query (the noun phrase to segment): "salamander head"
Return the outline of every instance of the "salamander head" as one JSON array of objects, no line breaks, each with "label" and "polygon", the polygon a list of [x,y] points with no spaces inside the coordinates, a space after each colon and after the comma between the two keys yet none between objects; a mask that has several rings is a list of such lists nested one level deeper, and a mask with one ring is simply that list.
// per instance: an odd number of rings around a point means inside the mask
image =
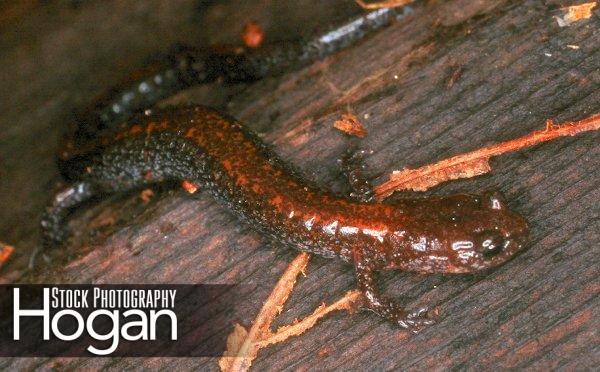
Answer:
[{"label": "salamander head", "polygon": [[398,259],[395,266],[413,271],[451,273],[467,273],[483,270],[503,263],[522,250],[529,239],[529,231],[526,220],[518,214],[509,210],[502,196],[496,192],[489,192],[482,195],[459,195],[433,200],[427,209],[422,211],[421,227],[415,224],[413,228],[418,234],[407,233],[409,244],[404,245],[413,256],[404,258],[406,262],[400,263]]}]

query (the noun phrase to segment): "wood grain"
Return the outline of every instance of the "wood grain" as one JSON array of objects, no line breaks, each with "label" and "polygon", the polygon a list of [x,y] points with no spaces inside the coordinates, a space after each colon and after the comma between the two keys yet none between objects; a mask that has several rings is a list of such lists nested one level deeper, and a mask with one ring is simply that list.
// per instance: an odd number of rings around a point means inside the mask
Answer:
[{"label": "wood grain", "polygon": [[[36,225],[51,188],[59,179],[53,157],[61,130],[76,111],[139,65],[148,55],[165,50],[173,43],[237,42],[244,23],[255,19],[265,30],[265,42],[310,32],[360,11],[352,1],[223,1],[203,8],[198,1],[162,2],[93,1],[43,2],[0,31],[0,80],[4,85],[0,95],[0,240],[16,247],[0,275],[3,280],[79,283],[245,283],[255,288],[233,320],[248,326],[295,251],[274,246],[235,219],[201,191],[191,196],[180,190],[158,192],[146,205],[135,195],[116,197],[78,212],[70,225],[78,232],[70,245],[33,273],[24,273],[29,254],[40,243]],[[172,98],[169,103],[201,102],[226,110],[263,136],[285,160],[295,164],[324,187],[343,192],[346,187],[335,161],[350,145],[348,138],[332,127],[335,120],[350,108],[358,117],[368,133],[360,145],[375,152],[366,161],[370,178],[381,181],[390,171],[407,166],[411,168],[536,130],[548,117],[558,122],[580,119],[600,110],[600,20],[597,8],[591,18],[561,29],[554,18],[562,4],[554,1],[439,1],[417,2],[411,15],[358,45],[299,71],[249,85],[197,87]],[[392,272],[383,275],[386,291],[410,307],[428,304],[440,306],[442,321],[415,336],[394,328],[372,314],[334,314],[304,335],[261,351],[253,366],[257,369],[415,369],[544,368],[591,369],[600,363],[599,315],[600,269],[600,133],[593,133],[574,138],[565,138],[492,160],[493,173],[475,179],[458,181],[430,190],[426,195],[499,189],[507,196],[510,207],[525,215],[531,224],[533,243],[525,253],[490,273],[461,276],[423,276]],[[284,324],[311,311],[323,301],[332,302],[354,286],[352,268],[334,260],[312,258],[305,278],[300,279],[279,321]],[[0,359],[0,368],[172,368],[217,370],[217,360],[204,358],[58,359]]]}]

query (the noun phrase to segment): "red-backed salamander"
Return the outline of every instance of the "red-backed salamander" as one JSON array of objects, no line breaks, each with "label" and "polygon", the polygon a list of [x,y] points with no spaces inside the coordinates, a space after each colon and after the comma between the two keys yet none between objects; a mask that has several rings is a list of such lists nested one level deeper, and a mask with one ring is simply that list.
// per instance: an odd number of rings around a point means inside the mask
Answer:
[{"label": "red-backed salamander", "polygon": [[[208,191],[228,209],[270,237],[298,249],[328,257],[337,257],[354,265],[359,289],[364,293],[365,307],[403,327],[416,331],[422,326],[433,322],[425,307],[410,313],[379,294],[374,276],[375,271],[395,269],[423,273],[471,273],[502,264],[520,250],[528,239],[528,225],[521,216],[509,210],[499,194],[491,192],[480,195],[459,195],[401,200],[392,204],[374,202],[366,182],[358,181],[356,172],[350,172],[353,186],[360,194],[358,198],[340,197],[311,186],[285,164],[259,139],[234,119],[205,107],[170,108],[139,114],[119,125],[111,118],[97,119],[110,111],[116,116],[139,109],[143,103],[132,109],[117,109],[98,106],[93,110],[96,124],[104,122],[109,128],[90,135],[80,128],[61,154],[63,170],[75,181],[55,196],[42,220],[45,246],[61,245],[67,235],[63,222],[74,207],[96,195],[127,191],[165,180],[185,180]],[[319,58],[345,46],[387,23],[394,13],[388,9],[353,21],[359,28],[346,27],[337,45],[307,57],[300,64]],[[260,65],[260,60],[274,61],[266,51],[258,58],[236,54],[237,62],[220,71],[236,71],[241,77],[248,65],[243,62],[253,60],[252,65]],[[303,56],[301,45],[292,45],[291,57]],[[264,63],[276,73],[280,72],[280,65]],[[225,55],[211,55],[210,60],[228,60]],[[117,93],[112,105],[122,101],[123,93]],[[250,79],[271,74],[263,71]],[[284,54],[281,49],[275,53],[279,58]],[[172,89],[189,86],[186,82]],[[139,87],[146,79],[134,84]]]}]

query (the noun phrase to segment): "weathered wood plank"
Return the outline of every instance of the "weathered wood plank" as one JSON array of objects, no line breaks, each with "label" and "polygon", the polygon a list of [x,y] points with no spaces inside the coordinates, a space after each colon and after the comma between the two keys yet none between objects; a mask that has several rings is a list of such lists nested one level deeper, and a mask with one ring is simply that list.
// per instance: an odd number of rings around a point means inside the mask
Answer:
[{"label": "weathered wood plank", "polygon": [[[248,85],[222,87],[217,84],[186,91],[170,102],[198,102],[223,108],[263,135],[284,159],[296,164],[322,185],[341,191],[345,187],[334,160],[348,148],[350,141],[331,126],[348,107],[363,121],[368,133],[361,145],[375,151],[366,164],[374,180],[404,166],[416,166],[539,129],[547,117],[560,121],[578,119],[600,110],[600,39],[598,10],[591,19],[561,29],[553,18],[558,3],[449,0],[416,4],[413,15],[387,28],[365,42],[300,71]],[[407,368],[548,367],[591,368],[599,363],[599,329],[600,154],[598,132],[561,140],[493,160],[491,175],[444,185],[428,193],[501,189],[512,208],[524,214],[531,223],[534,242],[525,253],[490,273],[452,277],[385,273],[386,290],[410,306],[425,304],[441,306],[442,320],[414,337],[369,314],[335,314],[302,336],[262,351],[254,364],[257,369],[360,368]],[[8,51],[0,56],[1,77],[6,90],[1,92],[0,239],[16,246],[21,252],[4,271],[22,270],[29,253],[38,243],[37,222],[51,183],[58,179],[53,160],[56,140],[71,111],[79,108],[141,63],[145,56],[167,48],[173,42],[235,41],[244,22],[254,18],[266,27],[267,38],[278,39],[312,29],[356,11],[351,2],[264,2],[222,2],[199,13],[196,1],[168,2],[85,2],[75,9],[54,2],[37,8],[0,34],[0,44]],[[232,217],[204,194],[191,198],[180,191],[162,192],[145,206],[136,195],[111,199],[78,214],[71,224],[79,232],[63,258],[22,280],[111,283],[153,283],[242,282],[256,287],[252,297],[246,299],[235,321],[250,322],[295,251],[270,246],[268,242]],[[353,286],[352,269],[336,261],[313,258],[280,319],[283,323],[307,313],[323,301],[333,301]],[[0,361],[0,366],[21,368],[39,366],[138,368],[152,367],[216,369],[215,359],[17,359]],[[450,88],[448,83],[457,70],[461,72]],[[99,227],[111,219],[116,221],[113,227]]]}]

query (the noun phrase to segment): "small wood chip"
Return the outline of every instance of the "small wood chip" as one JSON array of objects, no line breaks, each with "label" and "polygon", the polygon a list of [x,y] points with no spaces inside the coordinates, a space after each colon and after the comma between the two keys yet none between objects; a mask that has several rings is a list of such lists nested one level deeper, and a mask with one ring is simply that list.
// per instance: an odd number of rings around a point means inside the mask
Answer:
[{"label": "small wood chip", "polygon": [[585,3],[562,8],[563,16],[557,16],[555,17],[560,27],[568,26],[573,23],[581,20],[588,19],[592,16],[592,11],[597,5],[597,1]]},{"label": "small wood chip", "polygon": [[7,261],[14,251],[14,247],[0,242],[0,268]]},{"label": "small wood chip", "polygon": [[198,190],[198,186],[186,180],[185,180],[181,182],[181,187],[187,192],[191,194],[193,194]]},{"label": "small wood chip", "polygon": [[143,203],[148,203],[153,196],[154,194],[152,190],[150,189],[145,189],[141,191],[139,196]]},{"label": "small wood chip", "polygon": [[351,113],[347,112],[342,114],[340,119],[335,121],[333,127],[349,135],[359,137],[363,137],[367,134],[363,126],[355,115]]},{"label": "small wood chip", "polygon": [[462,73],[462,67],[459,66],[454,68],[452,73],[449,78],[446,85],[446,89],[448,89],[452,88],[452,87],[460,77],[460,76]]},{"label": "small wood chip", "polygon": [[252,21],[247,23],[246,23],[242,32],[242,39],[245,45],[250,48],[257,48],[262,43],[264,35],[264,31],[257,22]]}]

